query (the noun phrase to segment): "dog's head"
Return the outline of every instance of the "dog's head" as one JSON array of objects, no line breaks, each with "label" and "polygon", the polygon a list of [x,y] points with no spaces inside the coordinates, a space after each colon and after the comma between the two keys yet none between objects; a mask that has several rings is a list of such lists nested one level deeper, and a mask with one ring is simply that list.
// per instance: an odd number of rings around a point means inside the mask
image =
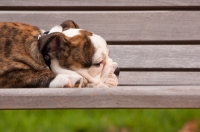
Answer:
[{"label": "dog's head", "polygon": [[43,35],[40,39],[40,51],[42,51],[43,55],[52,61],[51,62],[50,67],[53,72],[60,74],[65,70],[70,70],[74,71],[84,77],[85,79],[86,86],[91,87],[112,87],[117,86],[118,82],[117,76],[119,75],[119,69],[117,63],[112,60],[109,56],[109,50],[106,41],[101,37],[91,32],[87,31],[83,29],[80,29],[78,25],[72,21],[69,20],[62,23],[61,26],[56,26],[51,29],[47,35]]}]

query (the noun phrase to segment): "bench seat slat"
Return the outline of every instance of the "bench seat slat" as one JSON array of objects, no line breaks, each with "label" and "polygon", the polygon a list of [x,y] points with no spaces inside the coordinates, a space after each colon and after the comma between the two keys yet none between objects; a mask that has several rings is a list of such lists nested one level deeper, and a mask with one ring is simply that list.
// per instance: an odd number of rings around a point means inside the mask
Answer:
[{"label": "bench seat slat", "polygon": [[148,72],[142,71],[131,71],[123,72],[124,71],[120,72],[119,81],[119,85],[123,85],[128,86],[126,85],[138,86],[136,85],[143,86],[162,86],[177,85],[181,86],[188,85],[200,85],[200,80],[199,82],[200,76],[200,72],[177,72],[171,71],[173,72],[153,71],[146,71]]},{"label": "bench seat slat", "polygon": [[179,40],[183,41],[186,40],[200,40],[199,33],[200,35],[200,11],[71,11],[67,12],[63,11],[17,11],[0,11],[0,15],[1,21],[18,21],[31,24],[36,25],[46,30],[48,30],[54,26],[59,24],[65,20],[69,19],[73,20],[78,23],[81,28],[86,29],[100,35],[108,41],[156,41]]},{"label": "bench seat slat", "polygon": [[166,0],[168,1],[162,0],[148,0],[150,1],[142,0],[100,0],[102,1],[94,0],[72,0],[56,0],[49,2],[49,0],[45,0],[41,1],[40,0],[30,1],[18,0],[18,2],[17,2],[14,0],[8,0],[4,1],[1,1],[0,4],[2,6],[135,6],[133,7],[138,6],[199,6],[200,4],[200,2],[197,0]]},{"label": "bench seat slat", "polygon": [[170,86],[166,87],[156,86],[148,87],[142,86],[144,87],[140,87],[126,86],[128,87],[109,88],[111,89],[99,88],[95,88],[73,89],[15,89],[0,89],[0,109],[51,109],[58,108],[56,109],[69,108],[200,108],[200,86]]}]

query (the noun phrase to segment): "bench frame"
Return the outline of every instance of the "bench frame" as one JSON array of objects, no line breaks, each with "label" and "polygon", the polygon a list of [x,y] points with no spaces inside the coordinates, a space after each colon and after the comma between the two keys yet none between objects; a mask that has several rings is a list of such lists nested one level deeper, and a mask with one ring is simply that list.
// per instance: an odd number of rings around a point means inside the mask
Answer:
[{"label": "bench frame", "polygon": [[0,109],[50,109],[105,108],[200,108],[200,29],[200,2],[197,0],[191,1],[183,0],[167,0],[169,1],[157,0],[148,1],[142,0],[116,0],[103,1],[94,0],[72,1],[56,1],[48,2],[36,0],[35,3],[21,0],[14,2],[12,0],[0,1],[0,15],[1,21],[19,21],[39,26],[47,30],[67,19],[71,19],[78,23],[80,27],[88,30],[100,35],[107,40],[109,45],[111,58],[118,63],[121,69],[121,73],[119,79],[119,86],[115,88],[87,88],[63,89],[59,88],[51,89],[44,88],[18,89],[0,89]]}]

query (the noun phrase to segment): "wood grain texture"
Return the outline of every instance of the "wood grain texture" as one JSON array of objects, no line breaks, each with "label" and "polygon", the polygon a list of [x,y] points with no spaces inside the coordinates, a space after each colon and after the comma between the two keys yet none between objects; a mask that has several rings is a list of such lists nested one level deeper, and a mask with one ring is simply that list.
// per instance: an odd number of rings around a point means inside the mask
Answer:
[{"label": "wood grain texture", "polygon": [[119,81],[119,85],[123,85],[128,86],[128,85],[137,86],[174,86],[195,85],[200,85],[200,72],[163,72],[157,71],[153,72],[135,71],[130,72],[132,71],[122,72],[124,71],[120,72]]},{"label": "wood grain texture", "polygon": [[198,0],[159,0],[100,0],[102,1],[94,0],[72,0],[50,0],[52,1],[47,0],[39,1],[41,0],[30,1],[18,0],[17,2],[14,0],[8,0],[4,1],[0,1],[0,5],[3,6],[198,6],[200,5],[200,1]]},{"label": "wood grain texture", "polygon": [[108,11],[71,11],[67,12],[63,11],[51,11],[53,12],[43,11],[0,11],[0,15],[1,21],[18,21],[31,24],[36,25],[46,30],[48,30],[54,26],[59,24],[68,19],[74,20],[81,28],[86,29],[100,35],[108,41],[155,41],[178,40],[200,40],[199,33],[200,35],[200,11],[114,11],[116,12]]},{"label": "wood grain texture", "polygon": [[[85,108],[200,108],[200,72],[178,71],[155,71],[156,68],[163,69],[172,68],[180,69],[189,68],[200,69],[200,45],[159,45],[158,42],[187,41],[191,41],[200,42],[200,11],[192,11],[194,7],[200,7],[200,0],[108,0],[75,0],[71,1],[67,0],[58,0],[54,1],[44,0],[29,1],[19,0],[17,2],[13,0],[7,0],[5,1],[0,1],[0,15],[1,21],[18,21],[39,26],[47,31],[54,26],[59,24],[66,20],[74,20],[81,28],[86,29],[100,35],[109,42],[135,42],[157,42],[157,45],[136,45],[132,43],[132,45],[109,45],[111,58],[118,63],[120,68],[130,69],[130,71],[121,72],[119,79],[119,84],[128,86],[119,86],[115,88],[95,88],[71,89],[0,89],[0,109],[52,109]],[[146,68],[154,69],[154,71],[131,71],[133,69],[138,69]],[[181,7],[190,7],[191,11],[185,11],[181,10],[177,11]],[[66,11],[70,9],[79,10],[79,7],[86,10],[86,11]],[[167,9],[173,9],[169,7],[176,7],[176,11],[165,10]],[[35,11],[37,7],[41,10],[45,9],[48,11]],[[138,9],[147,10],[145,11],[132,11]],[[148,7],[153,7],[151,11],[147,11]],[[98,11],[90,11],[95,9],[98,8]],[[163,9],[163,11],[155,10],[154,9]],[[55,11],[61,7],[61,11]],[[11,11],[15,9],[22,11]],[[114,9],[116,11],[107,11]],[[125,11],[120,11],[121,8]]]},{"label": "wood grain texture", "polygon": [[130,87],[120,87],[108,89],[106,88],[96,88],[74,89],[0,89],[0,109],[53,109],[74,108],[200,108],[200,87],[189,86],[157,87],[159,86],[145,87],[134,87],[128,86]]},{"label": "wood grain texture", "polygon": [[110,56],[113,60],[117,62],[120,68],[200,68],[200,45],[111,45],[109,46],[110,52]]}]

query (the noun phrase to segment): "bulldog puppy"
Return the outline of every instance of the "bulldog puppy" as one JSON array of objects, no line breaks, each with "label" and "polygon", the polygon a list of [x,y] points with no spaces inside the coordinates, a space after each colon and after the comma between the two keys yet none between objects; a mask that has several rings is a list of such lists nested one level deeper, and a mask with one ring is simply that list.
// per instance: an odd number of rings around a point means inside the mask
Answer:
[{"label": "bulldog puppy", "polygon": [[117,63],[115,62],[108,56],[109,52],[106,41],[101,37],[91,32],[87,31],[83,29],[79,29],[79,26],[73,22],[65,21],[60,26],[56,26],[51,29],[47,35],[40,38],[40,51],[45,54],[42,55],[47,57],[45,58],[50,58],[50,67],[53,72],[59,74],[68,74],[66,75],[74,74],[73,71],[81,75],[84,79],[84,82],[82,79],[80,82],[81,85],[89,87],[113,87],[117,86],[118,82],[117,76],[119,75],[119,69]]},{"label": "bulldog puppy", "polygon": [[81,29],[77,29],[78,25],[72,21],[65,21],[60,26],[56,26],[51,29],[48,33],[35,26],[25,24],[21,23],[14,23],[8,22],[0,23],[0,68],[1,66],[0,75],[0,88],[18,88],[41,87],[48,87],[52,88],[61,87],[75,87],[76,84],[79,84],[79,87],[87,86],[90,87],[111,87],[116,86],[118,82],[115,74],[118,69],[116,63],[111,60],[108,56],[108,51],[105,40],[99,36],[85,30]]}]

